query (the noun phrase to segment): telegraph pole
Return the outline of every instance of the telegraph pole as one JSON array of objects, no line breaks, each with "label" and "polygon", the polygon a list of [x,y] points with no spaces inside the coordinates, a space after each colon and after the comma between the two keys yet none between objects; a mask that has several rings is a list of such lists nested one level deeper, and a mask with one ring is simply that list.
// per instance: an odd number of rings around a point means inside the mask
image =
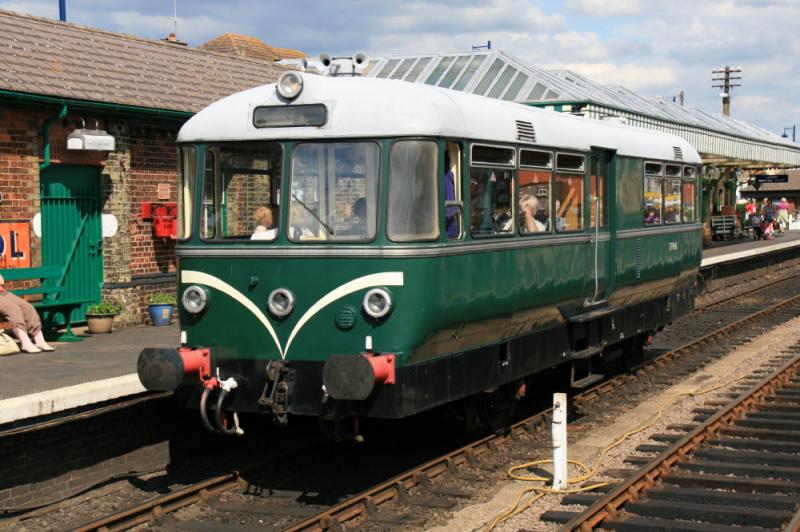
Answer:
[{"label": "telegraph pole", "polygon": [[725,76],[721,77],[713,77],[711,81],[720,81],[723,83],[716,85],[712,85],[712,87],[722,89],[723,114],[726,116],[730,116],[730,90],[734,87],[740,87],[742,84],[735,84],[730,82],[743,79],[739,76],[734,75],[737,74],[741,74],[742,71],[740,67],[735,69],[725,65],[724,69],[714,70],[711,72],[714,74],[721,74]]}]

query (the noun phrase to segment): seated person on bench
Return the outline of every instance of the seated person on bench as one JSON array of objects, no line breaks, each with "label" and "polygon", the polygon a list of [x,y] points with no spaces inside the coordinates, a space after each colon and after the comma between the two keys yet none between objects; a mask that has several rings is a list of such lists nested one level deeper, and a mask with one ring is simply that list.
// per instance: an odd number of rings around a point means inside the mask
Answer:
[{"label": "seated person on bench", "polygon": [[[54,348],[46,343],[41,328],[41,321],[34,307],[28,302],[5,289],[4,284],[4,278],[0,274],[0,315],[12,324],[14,333],[19,340],[23,351],[29,353],[37,353],[43,351],[54,351]],[[29,333],[34,338],[32,343]]]}]

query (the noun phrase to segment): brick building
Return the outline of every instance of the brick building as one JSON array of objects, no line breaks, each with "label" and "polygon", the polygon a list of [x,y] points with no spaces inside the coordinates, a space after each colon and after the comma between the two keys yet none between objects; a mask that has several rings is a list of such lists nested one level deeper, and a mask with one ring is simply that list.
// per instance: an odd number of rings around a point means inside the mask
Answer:
[{"label": "brick building", "polygon": [[[153,219],[141,217],[143,202],[167,205],[176,200],[177,154],[174,140],[181,125],[194,113],[213,101],[235,92],[274,81],[285,69],[272,63],[211,50],[191,48],[175,42],[151,40],[0,10],[0,236],[0,269],[17,266],[66,265],[61,283],[67,295],[94,302],[109,296],[125,306],[117,321],[124,324],[142,323],[146,313],[146,295],[154,291],[175,292],[174,240],[154,236]],[[85,148],[99,147],[104,149],[67,149],[67,137],[82,135]],[[14,232],[12,246],[7,245],[9,231]],[[83,317],[86,304],[77,317]]]}]

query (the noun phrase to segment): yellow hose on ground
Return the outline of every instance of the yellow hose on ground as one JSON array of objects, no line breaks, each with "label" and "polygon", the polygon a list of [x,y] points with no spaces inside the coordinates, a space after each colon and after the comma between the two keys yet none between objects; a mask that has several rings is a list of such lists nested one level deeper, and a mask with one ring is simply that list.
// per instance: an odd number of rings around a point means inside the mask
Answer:
[{"label": "yellow hose on ground", "polygon": [[[707,394],[730,385],[744,378],[739,377],[718,385],[698,391],[682,392],[664,403],[659,409],[657,415],[649,422],[637,428],[627,432],[604,448],[591,468],[581,462],[573,460],[567,462],[581,469],[584,473],[577,477],[571,477],[566,481],[570,484],[583,482],[591,478],[596,474],[608,452],[621,444],[632,436],[653,426],[661,419],[665,410],[681,399],[688,397],[693,397]],[[495,518],[484,530],[490,532],[504,521],[526,510],[536,502],[548,494],[566,494],[590,491],[608,485],[607,481],[577,488],[558,490],[544,486],[534,486],[520,491],[511,507]],[[508,475],[511,479],[534,482],[549,482],[551,478],[532,475],[517,474],[516,471],[546,464],[552,464],[553,459],[543,459],[513,466],[508,469]],[[524,496],[532,491],[537,494],[521,506],[519,506]]]}]

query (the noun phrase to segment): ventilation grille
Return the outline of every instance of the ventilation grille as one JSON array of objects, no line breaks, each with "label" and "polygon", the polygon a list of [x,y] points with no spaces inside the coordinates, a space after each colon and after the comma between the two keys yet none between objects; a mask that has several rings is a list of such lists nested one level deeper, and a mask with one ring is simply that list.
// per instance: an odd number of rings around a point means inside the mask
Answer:
[{"label": "ventilation grille", "polygon": [[674,156],[675,160],[683,160],[682,150],[681,148],[677,146],[673,146]]},{"label": "ventilation grille", "polygon": [[536,143],[535,131],[532,123],[530,122],[516,120],[517,134],[517,140],[524,142]]}]

